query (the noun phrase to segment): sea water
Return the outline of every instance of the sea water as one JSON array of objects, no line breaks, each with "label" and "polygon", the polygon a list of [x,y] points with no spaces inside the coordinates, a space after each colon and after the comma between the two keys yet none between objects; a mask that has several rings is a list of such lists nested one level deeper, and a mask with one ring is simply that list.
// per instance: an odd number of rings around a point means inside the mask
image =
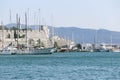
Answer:
[{"label": "sea water", "polygon": [[120,80],[120,53],[96,53],[82,52],[84,53],[78,52],[73,52],[71,53],[56,53],[48,55],[0,55],[0,80]]}]

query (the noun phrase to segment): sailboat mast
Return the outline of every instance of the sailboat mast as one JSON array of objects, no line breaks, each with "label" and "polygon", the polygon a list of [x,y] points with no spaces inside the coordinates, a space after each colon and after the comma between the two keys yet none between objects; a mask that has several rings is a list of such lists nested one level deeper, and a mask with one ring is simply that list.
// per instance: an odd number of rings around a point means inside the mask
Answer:
[{"label": "sailboat mast", "polygon": [[21,27],[20,16],[18,22],[18,27],[20,33]]},{"label": "sailboat mast", "polygon": [[28,31],[27,20],[27,13],[25,13],[25,21],[26,33],[26,42],[28,48]]},{"label": "sailboat mast", "polygon": [[72,40],[74,43],[74,35],[72,31]]},{"label": "sailboat mast", "polygon": [[96,40],[95,41],[97,45],[98,43],[98,33],[96,29],[96,34],[95,38]]},{"label": "sailboat mast", "polygon": [[82,43],[84,44],[85,43],[84,38],[84,33],[82,36]]},{"label": "sailboat mast", "polygon": [[41,29],[41,15],[40,17],[41,13],[40,15],[40,8],[39,11],[39,33]]},{"label": "sailboat mast", "polygon": [[3,22],[1,22],[2,32],[2,48],[4,48],[4,29]]},{"label": "sailboat mast", "polygon": [[53,14],[51,14],[51,25],[52,29],[50,30],[52,30],[52,34],[50,35],[54,36],[54,31],[53,20]]},{"label": "sailboat mast", "polygon": [[112,34],[110,37],[110,44],[112,48]]},{"label": "sailboat mast", "polygon": [[19,36],[18,29],[19,31],[18,27],[19,29],[19,23],[18,25],[19,21],[18,18],[18,14],[16,14],[16,19],[17,31],[17,47],[18,45],[18,40]]},{"label": "sailboat mast", "polygon": [[27,18],[27,27],[28,31],[30,27],[29,24],[29,13],[30,11],[28,7]]},{"label": "sailboat mast", "polygon": [[97,36],[97,30],[95,31],[94,42],[94,48],[96,49],[98,43]]},{"label": "sailboat mast", "polygon": [[54,31],[53,20],[53,14],[51,14],[51,24],[52,30],[51,28],[52,34],[51,34],[53,38],[53,39],[52,43],[54,47],[55,42],[54,37]]},{"label": "sailboat mast", "polygon": [[10,12],[10,24],[12,22],[11,15],[11,9]]},{"label": "sailboat mast", "polygon": [[26,14],[26,33],[27,37],[26,35],[27,39],[26,37],[27,41],[27,50],[29,46],[29,41],[28,43],[29,39],[29,36],[27,36],[31,34],[29,32],[30,28],[29,21],[30,23],[29,19],[30,21],[29,17],[30,15],[30,11],[28,7],[28,12]]},{"label": "sailboat mast", "polygon": [[[13,47],[13,34],[12,27],[14,26],[11,26],[10,33],[11,31],[10,35],[11,43]],[[11,14],[11,9],[10,12],[10,25],[12,23]]]},{"label": "sailboat mast", "polygon": [[34,11],[34,29],[37,30],[36,25],[36,13]]}]

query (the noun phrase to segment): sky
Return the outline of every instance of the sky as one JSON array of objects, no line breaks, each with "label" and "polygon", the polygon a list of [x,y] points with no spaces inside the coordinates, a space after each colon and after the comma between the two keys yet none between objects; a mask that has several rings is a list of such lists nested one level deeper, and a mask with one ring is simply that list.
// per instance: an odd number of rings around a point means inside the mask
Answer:
[{"label": "sky", "polygon": [[[29,24],[39,24],[39,20],[40,20],[40,24],[45,24],[54,26],[59,27],[63,26],[64,27],[77,27],[81,28],[98,29],[106,29],[114,31],[120,31],[120,0],[0,0],[0,21],[4,23],[5,24],[11,23],[15,23],[16,21],[16,14],[18,13],[21,19],[21,23],[25,23],[24,13],[29,13]],[[11,21],[10,18],[10,10],[11,12]],[[40,12],[39,10],[40,8]]]}]

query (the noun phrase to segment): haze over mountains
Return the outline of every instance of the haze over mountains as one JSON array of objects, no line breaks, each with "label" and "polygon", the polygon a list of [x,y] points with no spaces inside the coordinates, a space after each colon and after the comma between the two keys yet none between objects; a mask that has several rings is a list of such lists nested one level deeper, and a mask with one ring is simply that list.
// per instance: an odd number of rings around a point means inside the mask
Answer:
[{"label": "haze over mountains", "polygon": [[[94,30],[96,29],[86,29],[74,27],[54,27],[54,29],[55,35],[59,35],[58,36],[66,39],[73,40],[77,43],[106,43],[110,44],[112,42],[114,44],[120,44],[120,32],[106,30],[104,29]],[[34,29],[38,29],[38,28],[37,24],[35,28],[35,25],[30,25],[30,28]],[[6,26],[8,27],[15,26],[17,25],[15,24],[7,24]],[[53,27],[49,26],[50,32],[50,36],[52,35],[52,31]],[[20,26],[23,28],[25,28],[25,25],[23,24]]]}]

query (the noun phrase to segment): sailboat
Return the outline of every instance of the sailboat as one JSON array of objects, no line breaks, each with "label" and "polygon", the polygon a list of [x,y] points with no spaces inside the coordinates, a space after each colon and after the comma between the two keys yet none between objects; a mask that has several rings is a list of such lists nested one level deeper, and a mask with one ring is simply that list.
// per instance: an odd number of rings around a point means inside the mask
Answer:
[{"label": "sailboat", "polygon": [[52,54],[53,50],[53,48],[36,48],[38,49],[34,48],[30,49],[30,48],[28,44],[28,37],[29,39],[28,35],[28,31],[27,18],[27,14],[25,12],[25,18],[26,32],[26,42],[27,48],[23,50],[19,49],[18,48],[15,52],[11,53],[15,55],[15,54],[22,55],[20,54],[25,55],[27,54],[28,55],[37,55],[48,54]]}]

